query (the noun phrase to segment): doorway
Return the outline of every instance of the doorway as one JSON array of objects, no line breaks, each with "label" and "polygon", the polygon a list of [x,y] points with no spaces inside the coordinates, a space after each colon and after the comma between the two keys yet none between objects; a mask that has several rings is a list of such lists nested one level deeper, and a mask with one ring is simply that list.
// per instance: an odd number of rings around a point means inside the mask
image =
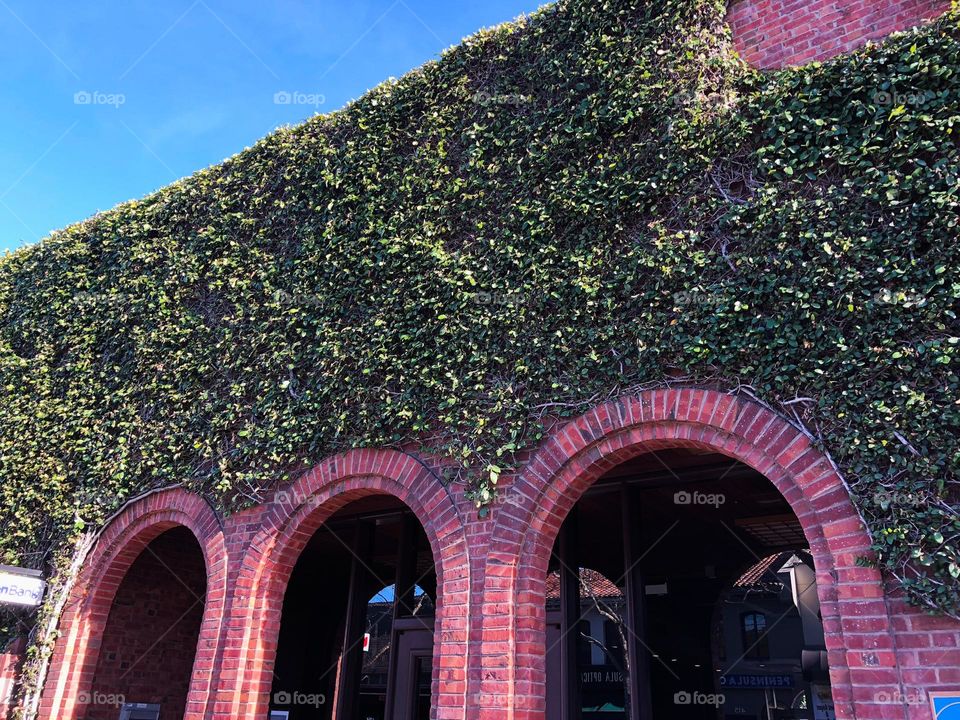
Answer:
[{"label": "doorway", "polygon": [[206,600],[207,584],[206,567],[203,551],[193,533],[185,527],[176,527],[161,534],[146,546],[127,571],[114,597],[100,642],[99,656],[89,691],[82,694],[80,716],[87,720],[115,720],[119,717],[139,718],[159,715],[164,718],[182,718],[185,713]]},{"label": "doorway", "polygon": [[813,562],[800,523],[782,496],[765,477],[743,464],[710,451],[677,450],[649,453],[614,468],[585,493],[566,518],[554,547],[546,583],[547,642],[547,720],[819,720],[825,716],[814,708],[829,706],[829,679]]},{"label": "doorway", "polygon": [[354,502],[337,512],[313,535],[296,564],[285,594],[270,706],[272,718],[289,720],[428,720],[429,716],[437,575],[431,549],[421,524],[404,504],[388,496],[373,496]]}]

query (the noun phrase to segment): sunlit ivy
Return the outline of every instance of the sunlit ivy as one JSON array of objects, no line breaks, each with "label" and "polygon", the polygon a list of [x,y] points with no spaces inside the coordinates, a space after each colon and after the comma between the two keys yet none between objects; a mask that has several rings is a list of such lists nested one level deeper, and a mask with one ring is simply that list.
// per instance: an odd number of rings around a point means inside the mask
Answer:
[{"label": "sunlit ivy", "polygon": [[640,387],[682,381],[749,389],[810,428],[843,471],[874,534],[879,562],[920,605],[957,614],[958,474],[960,459],[958,224],[960,217],[960,33],[955,16],[828,64],[762,75],[742,65],[731,48],[722,0],[565,0],[517,23],[482,32],[417,71],[377,88],[342,110],[275,133],[226,162],[66,230],[6,258],[0,267],[0,561],[43,567],[83,529],[97,526],[126,500],[149,488],[182,483],[229,511],[256,502],[279,483],[335,452],[358,446],[420,445],[455,461],[479,507],[493,500],[498,482],[542,436],[544,415],[575,415],[602,399]]}]

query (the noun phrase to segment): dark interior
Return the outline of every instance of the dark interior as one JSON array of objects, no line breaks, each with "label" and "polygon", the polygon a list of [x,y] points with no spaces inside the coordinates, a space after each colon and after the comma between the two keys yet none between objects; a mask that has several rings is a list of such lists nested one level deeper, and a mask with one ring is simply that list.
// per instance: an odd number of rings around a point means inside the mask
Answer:
[{"label": "dark interior", "polygon": [[[285,595],[270,708],[289,713],[290,720],[333,718],[344,671],[345,645],[351,593],[359,600],[361,628],[346,645],[347,651],[361,652],[365,634],[371,635],[360,655],[361,669],[353,693],[357,702],[345,707],[345,717],[382,718],[386,712],[395,609],[393,587],[397,580],[399,553],[405,541],[411,545],[413,581],[417,589],[396,611],[398,617],[432,615],[437,580],[431,550],[422,528],[405,505],[387,496],[372,496],[353,503],[335,514],[310,540],[295,566]],[[356,533],[363,533],[365,539],[357,546]],[[352,572],[356,573],[355,585],[351,585]],[[412,530],[408,542],[403,538]]]},{"label": "dark interior", "polygon": [[[744,465],[719,454],[675,449],[643,455],[621,465],[603,477],[580,499],[564,526],[568,547],[564,552],[558,537],[548,579],[548,666],[548,720],[569,720],[574,717],[614,720],[631,717],[627,693],[622,682],[611,680],[610,669],[620,670],[624,661],[620,638],[608,635],[604,664],[589,665],[590,649],[584,646],[584,632],[579,632],[579,696],[569,702],[578,713],[563,709],[560,673],[561,610],[559,590],[550,595],[565,567],[580,567],[581,598],[590,591],[583,575],[594,570],[625,593],[625,538],[634,533],[634,564],[642,585],[642,629],[638,638],[649,676],[650,709],[655,720],[759,718],[739,708],[677,704],[677,694],[699,689],[705,694],[722,692],[717,657],[718,612],[726,593],[748,568],[776,553],[804,552],[807,545],[802,528],[781,494],[764,476]],[[799,628],[799,614],[787,607],[778,629]],[[769,711],[771,718],[808,717],[799,711]],[[585,642],[600,645],[605,639],[595,634]],[[610,600],[613,615],[625,599]],[[755,663],[748,671],[762,674],[766,670]],[[566,628],[581,620],[579,615],[569,618]],[[625,503],[633,503],[625,513]]]}]

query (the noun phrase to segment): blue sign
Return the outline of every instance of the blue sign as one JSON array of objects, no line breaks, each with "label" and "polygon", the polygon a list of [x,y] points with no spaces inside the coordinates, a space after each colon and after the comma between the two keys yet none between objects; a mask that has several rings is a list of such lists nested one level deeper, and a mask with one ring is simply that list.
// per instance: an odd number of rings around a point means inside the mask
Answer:
[{"label": "blue sign", "polygon": [[960,691],[955,692],[943,693],[939,692],[930,694],[934,720],[960,720]]}]

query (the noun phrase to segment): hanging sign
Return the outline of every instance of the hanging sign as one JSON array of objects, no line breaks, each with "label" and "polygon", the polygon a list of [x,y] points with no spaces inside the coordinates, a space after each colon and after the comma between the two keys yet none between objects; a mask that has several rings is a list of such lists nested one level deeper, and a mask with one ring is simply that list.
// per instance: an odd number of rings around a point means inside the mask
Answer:
[{"label": "hanging sign", "polygon": [[37,608],[41,603],[46,586],[40,571],[28,570],[20,568],[0,565],[0,605],[27,608]]},{"label": "hanging sign", "polygon": [[836,720],[835,707],[833,701],[831,687],[828,685],[818,685],[816,684],[811,686],[811,693],[815,720]]},{"label": "hanging sign", "polygon": [[929,694],[931,701],[933,716],[934,720],[960,720],[960,690],[951,692],[934,692]]}]

